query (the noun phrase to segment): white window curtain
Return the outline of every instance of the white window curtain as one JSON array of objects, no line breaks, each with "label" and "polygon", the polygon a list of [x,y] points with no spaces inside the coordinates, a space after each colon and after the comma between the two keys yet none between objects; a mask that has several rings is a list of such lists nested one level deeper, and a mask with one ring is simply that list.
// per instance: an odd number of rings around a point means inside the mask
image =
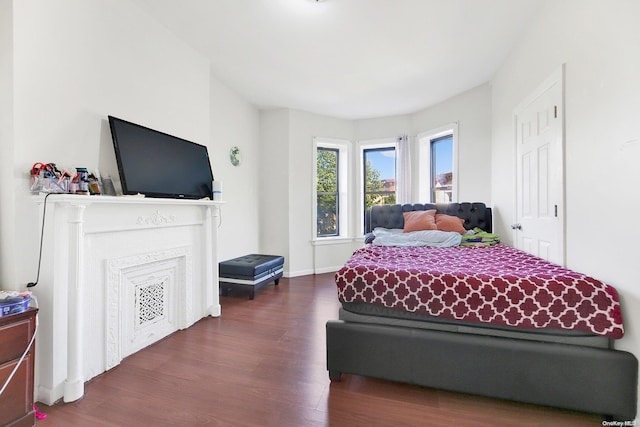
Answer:
[{"label": "white window curtain", "polygon": [[404,135],[397,138],[396,149],[396,203],[404,204],[413,202],[411,199],[411,166],[410,141],[408,135]]}]

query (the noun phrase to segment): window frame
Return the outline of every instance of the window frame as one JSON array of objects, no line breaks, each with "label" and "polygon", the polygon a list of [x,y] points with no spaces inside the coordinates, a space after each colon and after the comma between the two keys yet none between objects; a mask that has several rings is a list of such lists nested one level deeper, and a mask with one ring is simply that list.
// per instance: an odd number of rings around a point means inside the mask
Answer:
[{"label": "window frame", "polygon": [[454,122],[425,132],[419,133],[416,138],[418,142],[418,154],[419,158],[418,167],[418,192],[419,200],[430,203],[434,203],[433,196],[433,191],[431,179],[432,175],[432,157],[431,153],[432,147],[432,142],[449,135],[452,135],[452,179],[451,202],[458,202],[458,123]]},{"label": "window frame", "polygon": [[364,213],[365,205],[364,200],[365,196],[364,191],[364,151],[371,149],[394,148],[397,152],[397,137],[390,137],[384,138],[358,141],[357,144],[357,154],[358,152],[356,172],[357,179],[356,183],[357,187],[357,214],[355,220],[358,225],[357,229],[360,235],[364,235]]},{"label": "window frame", "polygon": [[[349,207],[349,190],[352,179],[349,165],[351,154],[351,142],[346,140],[318,137],[313,138],[313,153],[312,172],[313,176],[312,195],[312,233],[311,240],[314,242],[326,242],[339,239],[349,238],[349,219],[351,210]],[[318,196],[317,186],[318,184],[317,163],[318,155],[318,149],[338,150],[338,164],[337,168],[338,174],[338,201],[337,224],[338,234],[333,235],[318,236],[317,222]]]}]

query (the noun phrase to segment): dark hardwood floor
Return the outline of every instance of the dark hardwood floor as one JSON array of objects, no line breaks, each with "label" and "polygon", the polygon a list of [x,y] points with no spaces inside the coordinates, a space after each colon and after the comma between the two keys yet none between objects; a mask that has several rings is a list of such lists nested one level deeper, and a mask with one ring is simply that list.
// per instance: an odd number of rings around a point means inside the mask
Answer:
[{"label": "dark hardwood floor", "polygon": [[254,300],[247,300],[247,294],[236,293],[221,298],[222,314],[221,318],[207,318],[125,359],[119,366],[86,383],[84,398],[76,402],[51,406],[39,404],[39,409],[49,415],[38,423],[39,427],[62,426],[441,426],[602,426],[602,420],[599,416],[448,392],[344,374],[342,382],[330,383],[325,364],[325,321],[337,318],[338,302],[332,274],[281,279],[279,286],[268,285],[258,291]]}]

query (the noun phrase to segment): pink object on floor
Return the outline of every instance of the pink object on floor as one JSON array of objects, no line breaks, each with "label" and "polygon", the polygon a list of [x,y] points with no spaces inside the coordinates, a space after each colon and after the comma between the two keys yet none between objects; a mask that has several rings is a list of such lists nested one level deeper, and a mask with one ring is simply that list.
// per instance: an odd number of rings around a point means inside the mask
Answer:
[{"label": "pink object on floor", "polygon": [[35,412],[35,417],[39,420],[45,419],[47,416],[47,414],[39,411],[37,405],[36,407],[35,403],[33,407]]}]

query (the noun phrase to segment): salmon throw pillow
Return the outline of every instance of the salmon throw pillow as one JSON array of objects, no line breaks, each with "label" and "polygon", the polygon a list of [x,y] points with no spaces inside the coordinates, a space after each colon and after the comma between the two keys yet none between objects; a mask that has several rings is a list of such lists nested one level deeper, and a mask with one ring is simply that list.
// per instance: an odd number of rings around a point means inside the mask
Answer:
[{"label": "salmon throw pillow", "polygon": [[466,230],[463,225],[465,221],[461,218],[454,216],[442,214],[435,214],[435,222],[438,230],[452,232],[457,232],[461,234],[465,234]]},{"label": "salmon throw pillow", "polygon": [[403,213],[404,219],[404,232],[420,231],[427,230],[437,230],[435,219],[436,210],[428,210],[426,211],[417,211],[405,212]]}]

